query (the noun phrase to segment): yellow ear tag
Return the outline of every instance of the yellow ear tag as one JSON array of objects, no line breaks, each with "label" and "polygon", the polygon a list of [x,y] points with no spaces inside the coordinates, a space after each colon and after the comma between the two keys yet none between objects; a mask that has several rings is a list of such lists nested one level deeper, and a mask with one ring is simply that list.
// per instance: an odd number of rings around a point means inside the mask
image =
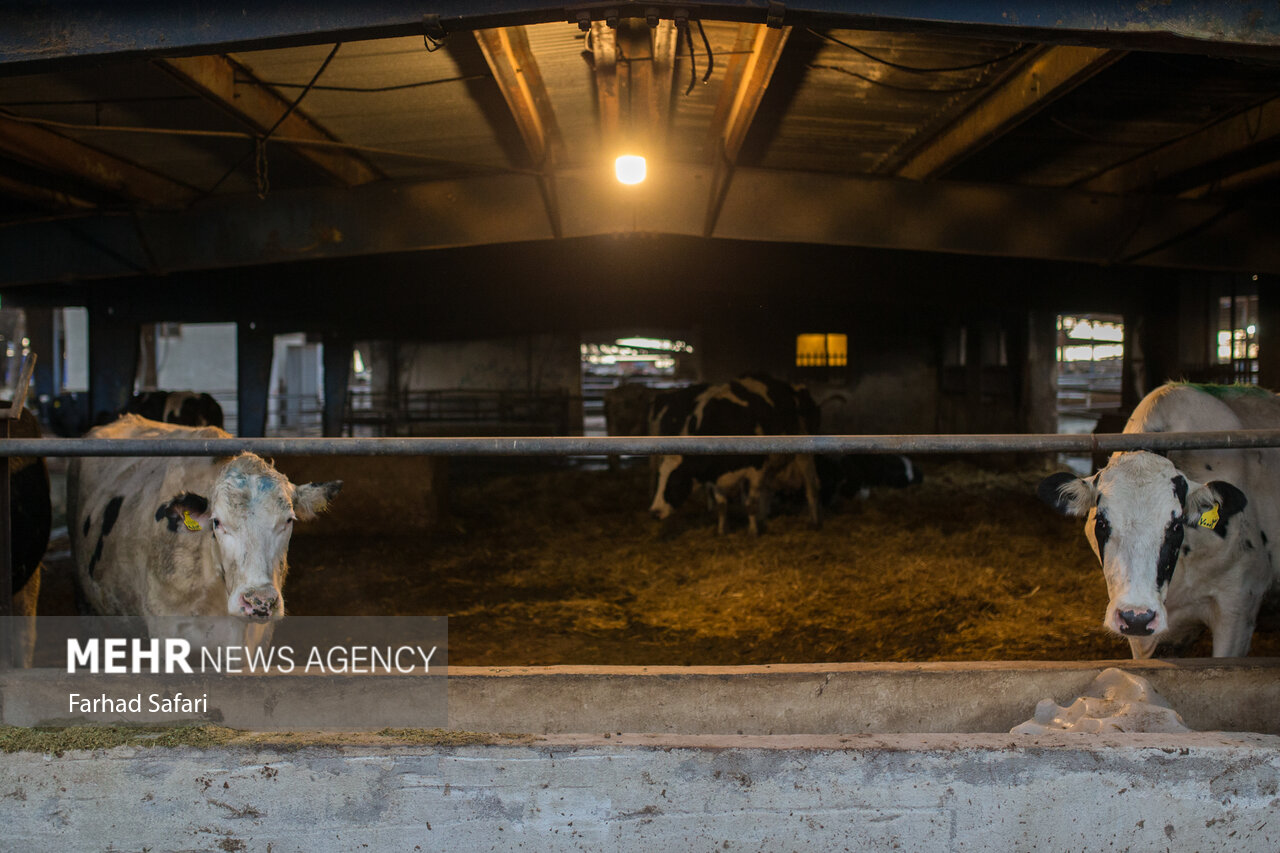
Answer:
[{"label": "yellow ear tag", "polygon": [[1198,522],[1198,526],[1209,529],[1215,529],[1219,521],[1219,505],[1215,504],[1211,509],[1203,513]]},{"label": "yellow ear tag", "polygon": [[184,510],[183,517],[184,524],[189,531],[198,531],[202,529],[200,523],[191,517],[188,511]]}]

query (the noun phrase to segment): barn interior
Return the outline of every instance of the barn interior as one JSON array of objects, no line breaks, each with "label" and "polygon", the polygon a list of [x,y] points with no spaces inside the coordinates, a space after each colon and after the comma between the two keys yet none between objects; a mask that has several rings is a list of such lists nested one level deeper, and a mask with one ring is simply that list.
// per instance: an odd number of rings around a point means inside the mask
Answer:
[{"label": "barn interior", "polygon": [[[1013,17],[970,6],[744,3],[447,4],[427,16],[399,4],[316,3],[305,17],[274,3],[247,20],[176,3],[146,2],[84,15],[70,2],[0,10],[0,307],[12,314],[9,377],[24,350],[38,354],[33,394],[45,413],[64,406],[80,428],[122,408],[134,390],[157,386],[157,346],[203,324],[223,324],[223,340],[188,372],[194,390],[218,391],[239,435],[578,434],[591,431],[601,386],[583,384],[585,347],[640,337],[688,344],[676,375],[654,370],[654,353],[602,374],[609,381],[720,381],[755,370],[808,385],[824,404],[824,431],[841,434],[1032,433],[1109,428],[1149,390],[1172,378],[1280,385],[1277,217],[1280,180],[1280,16],[1266,11],[1206,16],[1185,2],[1122,10],[1084,3],[1076,13],[1032,3]],[[367,495],[359,524],[390,516],[390,528],[430,529],[448,515],[440,472],[425,459],[411,477],[430,500],[404,518]],[[874,659],[875,650],[833,639],[788,659]],[[284,381],[280,337],[290,335],[314,368]],[[619,153],[647,157],[647,179],[625,186],[613,173]],[[1078,531],[1052,533],[1100,588]],[[975,642],[973,657],[1025,653]],[[609,494],[633,494],[643,516],[641,477]],[[901,497],[877,502],[873,532]],[[1094,636],[1080,655],[1116,656]],[[483,400],[472,415],[455,414],[464,396]],[[1122,340],[1073,331],[1123,328]],[[912,647],[902,657],[955,654]]]}]

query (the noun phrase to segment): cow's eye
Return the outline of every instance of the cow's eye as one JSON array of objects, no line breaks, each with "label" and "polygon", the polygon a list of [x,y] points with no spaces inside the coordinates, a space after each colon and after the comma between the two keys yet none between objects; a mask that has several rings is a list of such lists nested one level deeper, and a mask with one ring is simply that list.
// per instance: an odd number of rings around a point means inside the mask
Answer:
[{"label": "cow's eye", "polygon": [[212,525],[215,530],[220,528],[221,526],[219,519],[215,518],[212,521]]}]

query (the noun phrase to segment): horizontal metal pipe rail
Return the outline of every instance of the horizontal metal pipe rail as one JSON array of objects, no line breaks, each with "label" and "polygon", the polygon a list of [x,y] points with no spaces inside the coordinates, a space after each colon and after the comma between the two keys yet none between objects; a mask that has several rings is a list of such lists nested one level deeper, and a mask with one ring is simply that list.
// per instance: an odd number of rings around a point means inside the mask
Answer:
[{"label": "horizontal metal pipe rail", "polygon": [[1045,452],[1060,453],[1086,453],[1142,450],[1159,451],[1213,448],[1239,449],[1280,447],[1280,430],[1104,434],[833,435],[576,437],[246,438],[204,439],[59,439],[0,439],[0,456],[107,457],[150,456],[224,456],[249,451],[264,456],[544,456],[693,454],[702,455],[730,455],[782,453],[826,454],[831,453],[904,454]]}]

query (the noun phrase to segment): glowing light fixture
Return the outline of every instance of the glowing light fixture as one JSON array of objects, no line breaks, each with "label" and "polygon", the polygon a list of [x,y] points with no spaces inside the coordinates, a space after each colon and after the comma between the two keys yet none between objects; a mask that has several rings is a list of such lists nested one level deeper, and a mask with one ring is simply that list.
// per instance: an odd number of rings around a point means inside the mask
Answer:
[{"label": "glowing light fixture", "polygon": [[630,185],[637,184],[645,180],[646,174],[646,162],[644,157],[635,155],[625,155],[617,158],[615,162],[615,173],[619,182]]}]

